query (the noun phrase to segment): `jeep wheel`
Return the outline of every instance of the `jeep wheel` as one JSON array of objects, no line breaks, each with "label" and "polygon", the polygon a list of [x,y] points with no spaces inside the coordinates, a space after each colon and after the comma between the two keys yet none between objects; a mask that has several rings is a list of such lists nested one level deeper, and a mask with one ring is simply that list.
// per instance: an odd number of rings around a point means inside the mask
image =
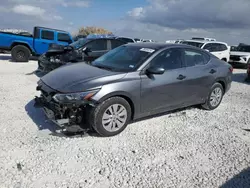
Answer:
[{"label": "jeep wheel", "polygon": [[18,46],[13,47],[11,51],[12,60],[15,62],[28,62],[31,54],[30,50],[25,46],[21,45],[16,45]]}]

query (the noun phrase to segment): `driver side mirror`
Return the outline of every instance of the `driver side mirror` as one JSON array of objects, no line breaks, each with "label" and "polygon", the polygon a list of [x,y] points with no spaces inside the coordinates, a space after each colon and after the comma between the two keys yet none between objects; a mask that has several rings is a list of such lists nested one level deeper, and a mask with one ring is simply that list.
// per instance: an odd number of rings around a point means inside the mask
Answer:
[{"label": "driver side mirror", "polygon": [[165,71],[165,69],[164,68],[156,67],[151,67],[146,70],[146,74],[155,74],[160,75],[164,73]]}]

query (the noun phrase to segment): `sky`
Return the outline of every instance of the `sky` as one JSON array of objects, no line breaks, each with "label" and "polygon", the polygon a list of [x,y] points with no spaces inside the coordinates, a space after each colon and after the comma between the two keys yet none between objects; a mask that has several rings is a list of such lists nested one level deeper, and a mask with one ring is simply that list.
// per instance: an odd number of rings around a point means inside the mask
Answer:
[{"label": "sky", "polygon": [[182,39],[189,39],[193,37],[208,37],[215,38],[220,41],[226,42],[230,45],[236,45],[239,43],[250,43],[250,0],[1,0],[0,9],[0,29],[12,28],[15,29],[22,29],[32,31],[34,26],[42,26],[65,30],[75,34],[81,26],[93,26],[102,27],[113,32],[114,34],[129,37],[151,39],[163,42],[167,40]]}]

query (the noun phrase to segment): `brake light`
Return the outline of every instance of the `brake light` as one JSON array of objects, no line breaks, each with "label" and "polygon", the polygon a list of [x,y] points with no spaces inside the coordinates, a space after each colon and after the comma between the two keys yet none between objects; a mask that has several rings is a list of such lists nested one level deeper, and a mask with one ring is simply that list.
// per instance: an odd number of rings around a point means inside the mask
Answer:
[{"label": "brake light", "polygon": [[229,68],[230,72],[233,72],[233,67],[232,66]]}]

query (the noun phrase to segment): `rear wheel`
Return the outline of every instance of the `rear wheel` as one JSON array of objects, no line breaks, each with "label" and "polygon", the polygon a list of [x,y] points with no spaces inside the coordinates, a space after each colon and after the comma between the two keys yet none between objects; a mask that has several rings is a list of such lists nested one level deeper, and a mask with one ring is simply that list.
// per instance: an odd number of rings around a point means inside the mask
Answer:
[{"label": "rear wheel", "polygon": [[92,110],[89,120],[90,125],[94,128],[99,135],[107,137],[116,135],[122,132],[126,127],[128,123],[131,118],[131,109],[129,104],[124,98],[118,97],[113,97],[104,101],[94,108]]},{"label": "rear wheel", "polygon": [[219,83],[215,83],[211,88],[205,104],[202,104],[202,108],[206,109],[207,110],[212,110],[218,107],[220,104],[222,100],[224,94],[224,90],[221,84]]},{"label": "rear wheel", "polygon": [[13,47],[11,51],[12,60],[16,62],[28,62],[31,54],[30,50],[25,46],[21,45],[16,45],[18,46]]}]

